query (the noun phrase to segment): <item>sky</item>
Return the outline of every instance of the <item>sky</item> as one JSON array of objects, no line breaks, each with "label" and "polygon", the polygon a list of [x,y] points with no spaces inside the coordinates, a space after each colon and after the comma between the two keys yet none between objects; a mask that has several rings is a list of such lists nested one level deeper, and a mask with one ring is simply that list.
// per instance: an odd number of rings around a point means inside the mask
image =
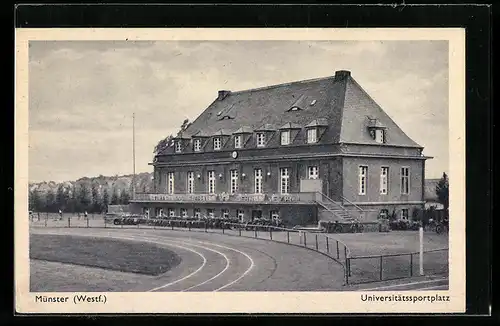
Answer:
[{"label": "sky", "polygon": [[135,112],[136,144],[136,172],[152,172],[153,149],[160,139],[177,132],[184,119],[194,120],[216,97],[219,89],[236,91],[294,81],[331,76],[338,70],[350,70],[352,76],[401,128],[411,138],[425,148],[423,154],[434,157],[426,162],[426,178],[438,178],[448,169],[448,41],[175,41],[31,41],[29,45],[29,182],[68,181],[86,177],[131,174],[133,170],[132,137],[132,116]]}]

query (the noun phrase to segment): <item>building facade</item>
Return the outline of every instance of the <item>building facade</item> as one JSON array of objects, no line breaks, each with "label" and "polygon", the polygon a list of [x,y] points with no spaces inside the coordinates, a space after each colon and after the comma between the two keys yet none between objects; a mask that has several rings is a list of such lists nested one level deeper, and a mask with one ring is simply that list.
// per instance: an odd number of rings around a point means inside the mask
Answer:
[{"label": "building facade", "polygon": [[154,193],[136,193],[131,203],[131,210],[151,216],[190,217],[229,217],[247,221],[257,218],[279,218],[288,224],[313,224],[321,220],[340,220],[352,217],[369,221],[394,212],[401,219],[411,219],[413,209],[424,207],[425,156],[422,147],[409,138],[352,77],[350,71],[338,71],[331,77],[301,81],[236,92],[220,91],[212,104],[183,132],[173,139],[172,143],[156,156],[151,164],[154,168]]}]

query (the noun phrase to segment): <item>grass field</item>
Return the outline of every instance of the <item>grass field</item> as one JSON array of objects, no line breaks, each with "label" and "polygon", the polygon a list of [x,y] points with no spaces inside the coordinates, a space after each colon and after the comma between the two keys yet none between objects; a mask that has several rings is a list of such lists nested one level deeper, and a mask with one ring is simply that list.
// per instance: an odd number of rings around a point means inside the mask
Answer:
[{"label": "grass field", "polygon": [[147,243],[133,243],[102,238],[95,238],[72,236],[50,235],[42,235],[32,234],[30,237],[30,259],[101,268],[120,272],[135,273],[149,275],[158,275],[166,272],[181,262],[181,258],[172,251]]}]

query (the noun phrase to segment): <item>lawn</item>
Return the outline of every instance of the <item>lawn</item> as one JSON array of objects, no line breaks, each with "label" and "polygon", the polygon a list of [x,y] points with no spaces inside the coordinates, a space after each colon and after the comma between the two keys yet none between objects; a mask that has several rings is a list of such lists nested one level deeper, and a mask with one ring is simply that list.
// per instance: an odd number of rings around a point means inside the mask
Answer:
[{"label": "lawn", "polygon": [[153,244],[145,243],[120,241],[112,239],[56,235],[48,235],[30,234],[30,259],[32,259],[91,267],[99,268],[116,271],[141,274],[154,276],[162,274],[181,263],[181,259],[178,255],[171,251]]}]

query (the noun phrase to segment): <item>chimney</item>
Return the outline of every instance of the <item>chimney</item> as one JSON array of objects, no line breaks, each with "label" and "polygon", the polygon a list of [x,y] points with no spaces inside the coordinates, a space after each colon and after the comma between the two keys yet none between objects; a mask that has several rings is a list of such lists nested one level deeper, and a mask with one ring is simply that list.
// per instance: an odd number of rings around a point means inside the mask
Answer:
[{"label": "chimney", "polygon": [[335,71],[335,80],[343,80],[349,77],[350,77],[351,73],[350,71],[345,70]]},{"label": "chimney", "polygon": [[226,97],[232,92],[228,90],[219,90],[218,93],[218,98],[216,99],[221,100],[222,100]]}]

